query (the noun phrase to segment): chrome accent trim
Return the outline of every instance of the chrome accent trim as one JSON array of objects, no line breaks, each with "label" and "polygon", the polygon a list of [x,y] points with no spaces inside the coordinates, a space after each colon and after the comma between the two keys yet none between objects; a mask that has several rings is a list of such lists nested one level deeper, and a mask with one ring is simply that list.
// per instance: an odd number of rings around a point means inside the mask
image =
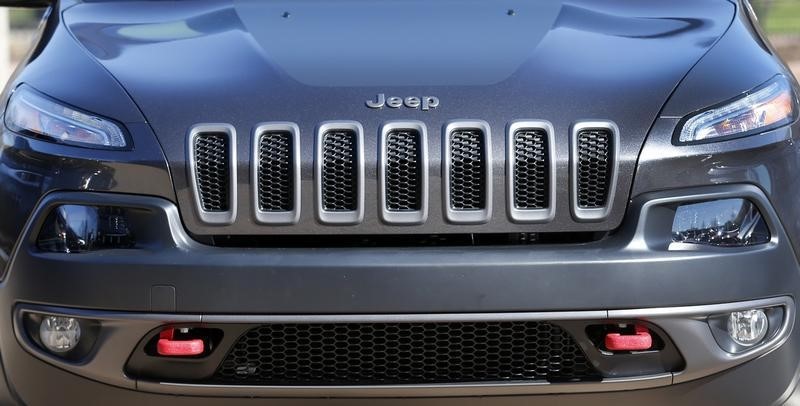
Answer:
[{"label": "chrome accent trim", "polygon": [[[573,124],[571,129],[570,144],[570,182],[571,204],[574,218],[578,221],[603,221],[608,217],[615,198],[619,168],[619,155],[620,141],[619,128],[614,122],[602,120],[594,120],[590,121],[579,121]],[[609,181],[607,201],[605,207],[595,208],[580,208],[578,198],[578,135],[582,130],[595,129],[605,129],[611,131],[612,149],[612,154],[611,178]]]},{"label": "chrome accent trim", "polygon": [[619,391],[662,387],[672,384],[672,374],[667,373],[633,378],[608,378],[598,382],[566,383],[532,382],[498,382],[443,384],[339,386],[237,386],[184,384],[163,382],[137,381],[137,389],[149,392],[218,397],[227,396],[284,397],[305,397],[309,398],[322,397],[349,398],[384,397],[437,397],[557,394],[599,392]]},{"label": "chrome accent trim", "polygon": [[[507,126],[506,145],[507,154],[506,159],[507,208],[509,217],[514,222],[525,223],[548,222],[554,220],[556,207],[556,171],[554,129],[552,124],[545,120],[521,120],[512,122]],[[548,155],[549,197],[548,208],[542,209],[518,209],[515,205],[515,169],[516,143],[514,139],[516,132],[525,129],[537,129],[545,131],[548,142]]]},{"label": "chrome accent trim", "polygon": [[[420,121],[407,120],[409,121],[391,121],[383,124],[380,130],[378,173],[378,190],[381,219],[387,224],[410,225],[424,224],[427,219],[429,207],[429,191],[427,129],[424,123]],[[421,162],[421,184],[421,203],[420,210],[414,211],[397,212],[388,210],[386,203],[386,194],[387,186],[386,182],[387,170],[387,150],[386,139],[389,132],[401,129],[409,129],[417,131],[420,136],[420,149],[419,153]]]},{"label": "chrome accent trim", "polygon": [[[315,200],[317,220],[321,223],[335,225],[353,225],[361,223],[364,218],[364,170],[365,160],[363,143],[364,131],[362,125],[355,121],[327,121],[319,124],[316,131],[314,166]],[[323,209],[322,182],[322,162],[323,150],[322,139],[326,132],[337,129],[354,131],[356,135],[356,181],[357,193],[356,202],[357,208],[353,211],[328,211]]]},{"label": "chrome accent trim", "polygon": [[272,324],[323,324],[346,323],[434,323],[457,322],[484,322],[491,321],[500,322],[523,321],[566,321],[571,320],[604,319],[608,318],[608,312],[604,310],[597,310],[593,311],[537,312],[487,313],[442,313],[402,314],[356,314],[332,315],[202,315],[202,323]]},{"label": "chrome accent trim", "polygon": [[[265,224],[287,225],[295,224],[299,221],[301,204],[301,180],[300,131],[297,124],[290,122],[264,122],[257,125],[254,129],[252,135],[251,180],[252,201],[255,219],[258,223]],[[261,134],[268,132],[278,132],[289,132],[293,145],[291,158],[294,175],[292,180],[293,184],[293,210],[284,212],[264,211],[260,210],[259,195],[260,191],[259,180],[260,146]]]},{"label": "chrome accent trim", "polygon": [[[493,164],[492,155],[491,130],[489,124],[482,120],[454,120],[445,124],[442,136],[442,155],[443,207],[446,220],[454,224],[481,224],[486,223],[491,219],[492,213],[493,188],[492,175]],[[458,129],[470,129],[471,127],[483,131],[486,163],[484,173],[485,196],[486,200],[485,209],[475,210],[455,210],[451,208],[450,199],[450,171],[452,163],[450,141],[451,133]]]},{"label": "chrome accent trim", "polygon": [[[237,153],[236,130],[232,125],[223,123],[204,123],[192,126],[189,130],[187,138],[187,158],[188,182],[195,204],[196,211],[201,221],[207,224],[216,225],[228,225],[234,223],[236,218],[238,209],[237,186]],[[199,194],[199,187],[197,184],[196,161],[194,146],[194,142],[197,137],[204,133],[220,133],[227,134],[229,145],[228,154],[229,166],[229,200],[230,210],[223,212],[208,212],[203,209]]]}]

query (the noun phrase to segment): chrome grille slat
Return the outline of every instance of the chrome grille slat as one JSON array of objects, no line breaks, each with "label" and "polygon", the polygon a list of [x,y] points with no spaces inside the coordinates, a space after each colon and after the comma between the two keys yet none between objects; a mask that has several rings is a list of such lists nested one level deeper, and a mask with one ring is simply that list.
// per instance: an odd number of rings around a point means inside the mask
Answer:
[{"label": "chrome grille slat", "polygon": [[301,200],[300,161],[300,146],[299,128],[295,123],[287,122],[269,122],[259,124],[253,132],[251,165],[252,193],[251,201],[254,207],[255,222],[263,224],[295,224],[299,221]]},{"label": "chrome grille slat", "polygon": [[224,225],[231,224],[235,221],[237,213],[237,197],[236,193],[237,183],[237,174],[235,169],[236,157],[236,131],[230,124],[198,124],[189,129],[187,141],[187,166],[189,180],[188,184],[191,191],[197,214],[202,222],[207,224]]},{"label": "chrome grille slat", "polygon": [[513,204],[516,209],[545,209],[549,207],[550,181],[549,177],[550,167],[549,144],[547,132],[543,129],[533,128],[517,130],[514,135],[513,178]]},{"label": "chrome grille slat", "polygon": [[291,211],[295,208],[294,193],[294,176],[293,151],[295,147],[292,135],[287,131],[273,131],[260,134],[259,138],[257,184],[258,196],[258,209],[263,212],[286,212]]},{"label": "chrome grille slat", "polygon": [[428,218],[428,181],[427,127],[420,121],[393,121],[384,124],[380,131],[378,169],[378,195],[381,218],[386,224],[411,225],[423,224]]},{"label": "chrome grille slat", "polygon": [[390,131],[386,136],[386,177],[385,204],[388,210],[394,212],[412,212],[421,210],[422,204],[422,161],[421,134],[415,129],[398,129]]},{"label": "chrome grille slat", "polygon": [[209,212],[225,212],[230,209],[229,180],[230,163],[228,159],[229,140],[225,133],[203,133],[194,138],[194,147],[196,181],[198,186],[200,203],[203,210]]},{"label": "chrome grille slat", "polygon": [[492,177],[491,132],[487,122],[479,120],[457,120],[446,125],[443,140],[443,160],[444,198],[442,203],[445,207],[446,220],[454,224],[480,224],[488,222],[492,214]]},{"label": "chrome grille slat", "polygon": [[606,206],[611,178],[612,158],[611,132],[607,129],[584,129],[577,134],[578,152],[577,164],[578,204],[579,208],[599,208]]},{"label": "chrome grille slat", "polygon": [[448,203],[453,210],[479,210],[486,207],[486,190],[487,186],[483,175],[487,164],[486,155],[485,137],[480,129],[458,129],[450,134],[450,172],[449,176],[450,186],[450,199]]},{"label": "chrome grille slat", "polygon": [[356,148],[356,135],[354,131],[348,130],[332,130],[323,134],[322,147],[322,206],[324,210],[333,212],[342,211],[356,211],[358,194],[357,185],[358,181],[356,167],[357,163]]},{"label": "chrome grille slat", "polygon": [[507,129],[507,160],[506,164],[507,200],[507,208],[509,217],[513,222],[522,223],[542,223],[551,221],[555,217],[556,201],[556,193],[555,146],[553,141],[554,131],[551,123],[543,120],[523,120],[510,123]]},{"label": "chrome grille slat", "polygon": [[323,122],[317,129],[317,135],[315,165],[315,177],[317,218],[321,223],[330,224],[358,224],[363,220],[364,206],[364,165],[365,157],[363,151],[363,128],[359,123],[352,121]]},{"label": "chrome grille slat", "polygon": [[573,214],[577,221],[604,221],[610,212],[616,191],[618,164],[619,142],[619,129],[612,121],[587,121],[574,124],[571,131],[571,174],[571,202]]}]

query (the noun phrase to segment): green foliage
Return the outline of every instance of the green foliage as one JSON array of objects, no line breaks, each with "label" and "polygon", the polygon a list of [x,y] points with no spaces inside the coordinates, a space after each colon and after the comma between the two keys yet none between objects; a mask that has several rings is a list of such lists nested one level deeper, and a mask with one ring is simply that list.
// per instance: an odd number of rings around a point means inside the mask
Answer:
[{"label": "green foliage", "polygon": [[11,8],[9,12],[9,24],[12,29],[26,29],[35,28],[38,24],[43,11],[40,9],[15,9]]},{"label": "green foliage", "polygon": [[751,2],[758,16],[761,24],[769,34],[800,34],[800,0],[752,0]]}]

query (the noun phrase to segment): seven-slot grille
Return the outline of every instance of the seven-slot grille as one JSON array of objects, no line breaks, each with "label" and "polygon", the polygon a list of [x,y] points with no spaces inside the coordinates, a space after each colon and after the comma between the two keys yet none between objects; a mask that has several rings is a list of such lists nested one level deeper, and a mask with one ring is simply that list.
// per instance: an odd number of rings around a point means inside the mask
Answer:
[{"label": "seven-slot grille", "polygon": [[479,129],[457,129],[451,132],[449,139],[450,158],[449,179],[449,205],[452,210],[480,210],[486,208],[486,190],[487,186],[485,173],[487,164],[486,158],[487,154],[484,133]]},{"label": "seven-slot grille", "polygon": [[513,136],[514,152],[512,157],[513,161],[513,204],[516,209],[547,209],[550,201],[550,163],[548,134],[545,130],[536,128],[515,130]]},{"label": "seven-slot grille", "polygon": [[419,211],[422,207],[422,191],[423,183],[422,174],[423,170],[421,136],[420,132],[414,129],[398,129],[389,131],[386,135],[385,190],[385,205],[387,210],[397,212]]},{"label": "seven-slot grille", "polygon": [[[492,182],[488,126],[464,122],[448,127],[443,155],[447,220],[456,223],[478,223],[477,217],[460,217],[480,213],[486,214],[479,220],[488,221]],[[354,224],[362,221],[362,166],[367,157],[362,156],[361,126],[355,123],[348,125],[324,127],[319,134],[315,183],[317,188],[319,212],[339,216],[353,214],[352,218],[331,218],[331,223]],[[253,142],[253,200],[258,216],[299,215],[299,140],[296,127],[285,129],[287,123],[257,132]],[[388,213],[427,213],[427,157],[425,153],[424,125],[418,128],[398,125],[382,135],[380,194],[386,222],[402,222],[390,218]],[[508,202],[512,218],[530,220],[520,213],[553,209],[555,159],[550,131],[532,124],[509,129]],[[235,153],[232,146],[233,133],[214,127],[193,133],[190,144],[191,168],[198,206],[207,216],[235,212],[235,186],[232,160]],[[616,140],[613,129],[593,126],[577,129],[573,136],[573,207],[582,210],[607,208],[613,187]],[[326,223],[328,217],[320,217]]]},{"label": "seven-slot grille", "polygon": [[318,385],[418,384],[437,383],[511,381],[527,381],[572,382],[598,380],[600,376],[572,337],[560,327],[549,322],[512,321],[506,322],[394,323],[308,324],[270,324],[254,327],[239,338],[212,379],[216,383],[239,385],[285,385],[289,386]]},{"label": "seven-slot grille", "polygon": [[612,175],[612,159],[616,159],[612,155],[612,134],[610,130],[604,128],[580,130],[577,135],[577,199],[579,208],[586,209],[606,207]]},{"label": "seven-slot grille", "polygon": [[230,210],[230,170],[229,138],[227,133],[200,133],[194,139],[193,143],[195,180],[197,187],[200,206],[205,212],[225,212]]},{"label": "seven-slot grille", "polygon": [[295,188],[294,181],[295,176],[293,159],[295,147],[292,135],[289,131],[271,131],[259,134],[258,153],[257,188],[259,210],[263,212],[286,212],[294,210],[294,192]]},{"label": "seven-slot grille", "polygon": [[358,159],[363,158],[357,156],[357,135],[354,130],[329,130],[322,135],[321,148],[321,193],[323,210],[332,212],[353,211],[358,210],[358,173],[357,169]]}]

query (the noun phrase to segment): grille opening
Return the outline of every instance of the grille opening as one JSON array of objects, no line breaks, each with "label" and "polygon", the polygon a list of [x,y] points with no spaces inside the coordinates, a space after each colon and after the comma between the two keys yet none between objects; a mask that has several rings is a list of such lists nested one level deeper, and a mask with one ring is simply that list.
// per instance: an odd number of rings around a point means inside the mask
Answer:
[{"label": "grille opening", "polygon": [[275,131],[262,133],[259,138],[258,165],[258,177],[257,181],[259,210],[263,212],[285,212],[292,211],[295,205],[294,198],[295,191],[294,179],[295,175],[293,161],[294,151],[293,138],[291,133],[287,131]]},{"label": "grille opening", "polygon": [[546,322],[513,321],[507,322],[395,323],[303,324],[268,324],[252,328],[239,338],[213,377],[213,383],[239,385],[347,385],[522,381],[572,382],[600,380],[600,374],[591,364],[572,336],[556,324]]},{"label": "grille opening", "polygon": [[606,207],[612,175],[613,161],[614,157],[612,151],[613,143],[611,130],[606,129],[586,129],[579,132],[577,136],[578,157],[577,168],[577,194],[579,207],[588,209]]},{"label": "grille opening", "polygon": [[422,172],[423,168],[421,138],[419,131],[412,129],[397,129],[386,133],[386,146],[385,203],[387,210],[395,212],[412,212],[422,210]]},{"label": "grille opening", "polygon": [[196,240],[204,244],[219,247],[254,248],[337,248],[360,247],[446,247],[469,246],[506,246],[560,244],[582,244],[600,241],[610,233],[604,232],[566,232],[562,233],[510,233],[416,234],[362,235],[235,235],[197,236]]},{"label": "grille opening", "polygon": [[194,154],[196,181],[201,208],[207,212],[225,212],[230,210],[230,187],[229,136],[224,133],[201,133],[195,137],[193,146]]},{"label": "grille opening", "polygon": [[449,142],[450,152],[449,184],[450,206],[452,210],[481,210],[486,208],[486,189],[485,178],[487,161],[486,156],[485,138],[482,129],[457,129],[450,134]]},{"label": "grille opening", "polygon": [[547,132],[542,129],[522,129],[516,131],[514,135],[514,157],[513,170],[514,186],[513,195],[515,209],[544,209],[549,208],[550,196],[550,179],[549,175],[550,163],[549,149]]},{"label": "grille opening", "polygon": [[323,211],[344,212],[357,210],[358,179],[357,170],[357,134],[351,130],[337,130],[329,130],[323,134],[321,146],[322,171],[321,188]]}]

